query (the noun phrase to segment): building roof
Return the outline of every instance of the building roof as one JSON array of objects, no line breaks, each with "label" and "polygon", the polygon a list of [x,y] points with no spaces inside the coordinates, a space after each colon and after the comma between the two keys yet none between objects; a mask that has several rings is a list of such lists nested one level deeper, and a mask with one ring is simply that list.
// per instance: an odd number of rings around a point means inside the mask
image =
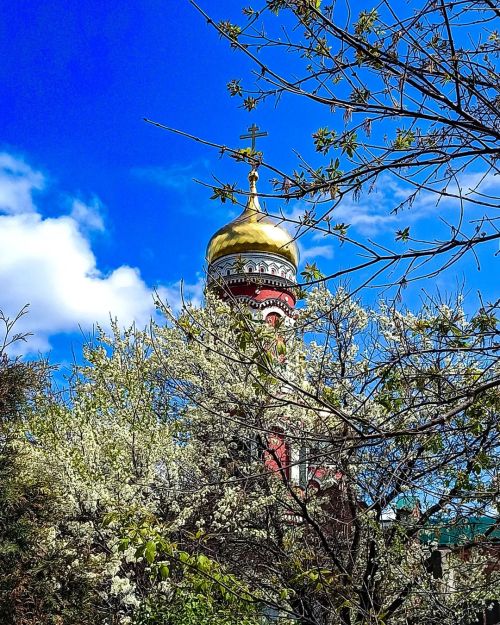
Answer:
[{"label": "building roof", "polygon": [[477,517],[468,517],[459,519],[443,518],[436,518],[430,521],[427,528],[421,533],[420,538],[423,543],[437,542],[441,546],[457,546],[486,537],[488,541],[500,541],[500,527],[498,524],[498,519],[490,516],[479,516]]}]

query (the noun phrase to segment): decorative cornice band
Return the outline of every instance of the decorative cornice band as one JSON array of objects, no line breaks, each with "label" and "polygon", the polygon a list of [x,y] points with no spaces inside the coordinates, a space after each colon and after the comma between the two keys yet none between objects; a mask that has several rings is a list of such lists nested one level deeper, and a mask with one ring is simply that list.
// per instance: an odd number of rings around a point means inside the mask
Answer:
[{"label": "decorative cornice band", "polygon": [[257,301],[253,298],[248,296],[237,296],[233,299],[239,303],[244,304],[255,310],[263,310],[270,307],[276,307],[280,309],[288,316],[293,317],[296,313],[294,309],[281,299],[277,298],[271,298],[261,301]]},{"label": "decorative cornice band", "polygon": [[215,261],[208,267],[208,276],[209,282],[222,280],[227,284],[235,284],[247,282],[254,280],[281,287],[293,286],[296,282],[296,269],[289,261],[278,255],[268,253],[251,252],[247,253],[227,255]]}]

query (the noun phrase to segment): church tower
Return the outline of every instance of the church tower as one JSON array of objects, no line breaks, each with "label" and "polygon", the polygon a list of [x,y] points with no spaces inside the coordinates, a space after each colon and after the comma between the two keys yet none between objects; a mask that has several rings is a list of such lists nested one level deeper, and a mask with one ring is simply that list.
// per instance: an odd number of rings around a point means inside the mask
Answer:
[{"label": "church tower", "polygon": [[[255,165],[249,173],[249,190],[245,207],[240,215],[217,231],[210,240],[207,247],[208,275],[208,286],[224,300],[239,304],[272,325],[278,321],[293,324],[295,316],[297,273],[299,258],[298,246],[289,232],[261,209],[257,189],[258,174]],[[279,472],[297,487],[331,491],[337,506],[343,499],[340,495],[343,486],[343,477],[341,473],[328,467],[311,465],[307,458],[312,450],[301,444],[294,438],[293,444],[288,438],[285,424],[277,424],[267,439],[267,448],[263,457],[265,464],[271,472]],[[255,154],[255,137],[267,134],[257,132],[258,128],[254,125],[248,130],[252,133],[241,138],[252,138],[252,154]],[[283,390],[284,396],[289,391]]]},{"label": "church tower", "polygon": [[[222,299],[242,306],[271,325],[275,325],[279,322],[292,323],[295,316],[296,288],[296,277],[299,259],[298,246],[288,231],[261,210],[257,189],[258,173],[254,165],[249,174],[249,190],[244,210],[238,217],[218,230],[209,241],[207,249],[208,273],[208,284]],[[272,472],[284,472],[287,477],[292,479],[293,453],[283,428],[277,426],[267,440],[267,450],[263,457],[266,465]],[[252,137],[252,153],[255,154],[255,136],[262,136],[268,133],[257,134],[258,128],[254,125],[249,129],[252,133],[241,138]],[[298,483],[298,475],[294,478]]]},{"label": "church tower", "polygon": [[259,202],[257,188],[258,174],[255,167],[249,173],[249,191],[245,208],[238,217],[217,231],[210,240],[207,249],[208,273],[208,285],[218,291],[221,298],[246,305],[254,313],[260,313],[265,320],[273,325],[279,317],[291,321],[294,316],[296,275],[299,259],[298,246],[286,229],[262,211]]},{"label": "church tower", "polygon": [[[297,282],[296,278],[299,260],[298,246],[288,231],[261,209],[257,189],[258,173],[254,165],[248,175],[249,190],[245,207],[240,215],[217,231],[209,241],[206,254],[208,265],[208,286],[224,300],[240,305],[273,326],[279,322],[293,324],[296,317],[295,311]],[[315,450],[307,443],[301,444],[295,435],[291,441],[287,434],[287,424],[278,422],[268,434],[262,460],[270,472],[279,474],[291,484],[295,492],[320,491],[329,493],[329,506],[334,517],[341,520],[339,527],[344,531],[346,526],[345,520],[350,518],[344,476],[337,468],[309,462],[311,457],[317,457],[319,450]],[[258,128],[254,125],[249,130],[252,134],[240,138],[252,138],[251,154],[255,154],[255,136],[263,136],[268,133],[257,133]],[[282,388],[282,394],[285,398],[289,390]]]}]

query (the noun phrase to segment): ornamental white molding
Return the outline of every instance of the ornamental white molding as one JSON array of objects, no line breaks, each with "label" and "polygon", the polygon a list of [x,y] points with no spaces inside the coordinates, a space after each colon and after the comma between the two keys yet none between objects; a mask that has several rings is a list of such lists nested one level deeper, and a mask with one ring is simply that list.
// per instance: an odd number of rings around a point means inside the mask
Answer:
[{"label": "ornamental white molding", "polygon": [[240,295],[233,297],[234,301],[246,306],[253,311],[257,311],[264,318],[270,313],[275,312],[287,318],[295,318],[296,312],[293,307],[290,306],[282,300],[277,298],[269,298],[265,300],[258,301],[249,296]]},{"label": "ornamental white molding", "polygon": [[269,253],[253,252],[246,252],[246,253],[226,255],[214,261],[208,268],[208,275],[210,280],[221,280],[233,282],[235,278],[241,278],[249,275],[255,278],[259,276],[265,279],[267,283],[272,283],[281,284],[283,280],[293,283],[296,283],[296,269],[290,262],[278,255]]},{"label": "ornamental white molding", "polygon": [[273,305],[272,304],[274,300],[266,300],[263,302],[264,306],[260,307],[259,310],[260,316],[264,319],[270,314],[274,313],[280,316],[281,318],[288,319],[288,314],[287,316],[288,309],[292,311],[292,309],[288,306],[286,311],[281,307]]},{"label": "ornamental white molding", "polygon": [[269,300],[263,303],[266,304],[257,310],[250,308],[250,309],[255,319],[265,320],[270,314],[274,313],[280,316],[285,326],[293,326],[295,323],[297,312],[290,307],[280,307],[271,305]]}]

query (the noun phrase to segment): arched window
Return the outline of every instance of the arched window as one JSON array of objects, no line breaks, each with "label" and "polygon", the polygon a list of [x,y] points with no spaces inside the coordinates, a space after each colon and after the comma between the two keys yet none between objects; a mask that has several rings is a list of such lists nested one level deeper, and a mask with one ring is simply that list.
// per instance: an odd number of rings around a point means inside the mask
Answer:
[{"label": "arched window", "polygon": [[275,312],[270,312],[265,318],[266,323],[274,327],[280,319],[281,315],[279,313]]}]

